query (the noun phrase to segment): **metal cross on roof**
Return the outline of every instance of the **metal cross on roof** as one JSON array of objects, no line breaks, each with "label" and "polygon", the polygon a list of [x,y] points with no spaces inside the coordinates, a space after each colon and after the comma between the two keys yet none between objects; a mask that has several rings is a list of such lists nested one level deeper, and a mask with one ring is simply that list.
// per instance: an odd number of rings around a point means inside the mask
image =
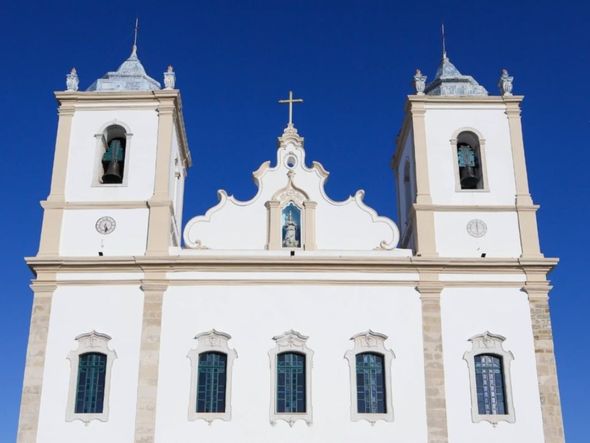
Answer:
[{"label": "metal cross on roof", "polygon": [[289,106],[289,123],[288,121],[289,126],[293,126],[293,104],[296,103],[303,103],[303,99],[294,99],[293,96],[293,92],[289,90],[289,98],[287,99],[282,99],[278,101],[281,104],[288,104]]}]

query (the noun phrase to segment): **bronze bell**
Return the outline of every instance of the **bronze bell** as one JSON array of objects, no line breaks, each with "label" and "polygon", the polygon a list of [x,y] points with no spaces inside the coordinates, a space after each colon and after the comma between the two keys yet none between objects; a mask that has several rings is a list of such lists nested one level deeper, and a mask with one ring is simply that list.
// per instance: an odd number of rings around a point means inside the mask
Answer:
[{"label": "bronze bell", "polygon": [[122,183],[121,164],[117,159],[112,159],[114,160],[109,161],[107,168],[104,175],[102,177],[102,182],[108,184],[118,183]]},{"label": "bronze bell", "polygon": [[102,183],[109,184],[115,184],[122,183],[124,162],[124,140],[118,139],[111,140],[107,149],[103,156],[102,162],[105,173],[102,177]]},{"label": "bronze bell", "polygon": [[460,180],[462,189],[476,189],[479,182],[479,178],[475,170],[475,167],[471,166],[465,166],[460,168]]}]

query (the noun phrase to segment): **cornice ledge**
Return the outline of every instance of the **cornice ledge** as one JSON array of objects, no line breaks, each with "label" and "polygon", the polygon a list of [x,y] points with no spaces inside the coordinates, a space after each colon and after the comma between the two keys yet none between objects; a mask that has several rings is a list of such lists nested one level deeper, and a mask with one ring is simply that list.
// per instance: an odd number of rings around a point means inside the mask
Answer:
[{"label": "cornice ledge", "polygon": [[534,299],[541,300],[548,299],[550,290],[552,289],[552,285],[547,282],[524,283],[526,284],[520,289],[528,295],[529,300]]},{"label": "cornice ledge", "polygon": [[168,288],[169,284],[165,281],[155,281],[141,280],[140,289],[144,292],[165,292]]},{"label": "cornice ledge", "polygon": [[416,285],[415,289],[420,293],[420,298],[423,300],[434,299],[438,299],[444,287],[444,282],[427,281],[429,282],[420,282]]}]

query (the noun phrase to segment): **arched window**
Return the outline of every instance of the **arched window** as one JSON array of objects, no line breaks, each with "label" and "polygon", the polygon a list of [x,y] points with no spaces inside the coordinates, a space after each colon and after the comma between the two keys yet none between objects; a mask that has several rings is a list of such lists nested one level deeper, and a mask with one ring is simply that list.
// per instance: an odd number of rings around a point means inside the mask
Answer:
[{"label": "arched window", "polygon": [[514,357],[512,353],[503,349],[504,337],[486,331],[469,339],[472,344],[472,349],[464,353],[464,360],[468,363],[470,380],[472,421],[476,423],[482,421],[487,421],[493,424],[503,421],[515,423],[515,413],[513,405],[510,378],[510,364]]},{"label": "arched window", "polygon": [[287,248],[300,247],[301,245],[301,210],[294,202],[290,202],[282,209],[281,218],[282,246]]},{"label": "arched window", "polygon": [[104,137],[104,151],[101,157],[102,173],[100,181],[104,184],[121,184],[123,181],[125,167],[127,136],[125,129],[118,125],[112,125],[105,130]]},{"label": "arched window", "polygon": [[273,337],[276,345],[269,353],[271,376],[270,420],[273,425],[280,420],[286,421],[291,427],[298,420],[303,420],[308,424],[312,424],[311,379],[311,374],[313,351],[306,346],[308,337],[294,330],[290,330],[281,335]]},{"label": "arched window", "polygon": [[277,355],[277,371],[276,378],[277,382],[276,393],[276,413],[302,413],[306,412],[306,370],[305,355],[293,352],[284,352]]},{"label": "arched window", "polygon": [[499,414],[503,415],[507,413],[505,398],[504,377],[501,357],[493,354],[481,354],[474,357],[476,385],[479,414],[483,414],[492,415]]},{"label": "arched window", "polygon": [[76,396],[75,413],[103,413],[105,387],[107,356],[101,353],[91,352],[79,356]]},{"label": "arched window", "polygon": [[357,409],[358,413],[374,413],[383,414],[387,412],[386,403],[385,376],[385,368],[383,355],[377,353],[365,352],[356,355],[356,377],[357,399]]},{"label": "arched window", "polygon": [[197,347],[189,351],[188,356],[190,361],[191,375],[188,415],[189,420],[202,419],[210,423],[217,419],[228,421],[231,420],[231,394],[233,362],[237,357],[237,352],[229,347],[228,342],[232,337],[228,334],[214,329],[196,335]]},{"label": "arched window", "polygon": [[351,416],[352,421],[366,420],[374,424],[377,420],[393,421],[393,409],[391,391],[391,364],[395,356],[392,350],[385,348],[386,335],[370,330],[357,334],[350,338],[354,341],[354,348],[346,352],[345,357],[349,364],[350,374]]},{"label": "arched window", "polygon": [[196,413],[221,413],[225,412],[226,387],[227,369],[227,355],[220,352],[204,352],[199,354],[198,367],[198,383]]},{"label": "arched window", "polygon": [[458,134],[456,145],[460,187],[462,189],[484,189],[480,143],[478,136],[474,133],[470,131],[465,131]]},{"label": "arched window", "polygon": [[112,338],[107,335],[93,331],[76,337],[79,347],[68,355],[71,365],[70,386],[69,390],[68,407],[66,413],[66,421],[80,420],[87,423],[94,419],[106,421],[108,417],[111,367],[116,357],[116,353],[108,347],[108,343]]}]

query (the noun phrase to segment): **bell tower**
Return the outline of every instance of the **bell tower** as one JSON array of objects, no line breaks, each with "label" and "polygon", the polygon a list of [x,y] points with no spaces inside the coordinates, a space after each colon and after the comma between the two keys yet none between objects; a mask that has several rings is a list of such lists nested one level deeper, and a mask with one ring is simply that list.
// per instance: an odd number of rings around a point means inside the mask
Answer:
[{"label": "bell tower", "polygon": [[433,81],[427,84],[426,77],[418,70],[414,76],[415,94],[408,96],[403,124],[397,139],[397,147],[393,162],[393,168],[397,177],[398,203],[402,247],[412,248],[416,255],[428,257],[514,257],[541,258],[535,213],[538,208],[533,202],[529,193],[520,115],[523,97],[512,95],[512,78],[504,69],[499,82],[500,94],[493,96],[471,76],[461,74],[444,53]]},{"label": "bell tower", "polygon": [[86,91],[80,91],[78,75],[75,69],[67,76],[67,90],[54,93],[58,103],[58,125],[50,195],[42,203],[44,214],[39,256],[103,256],[169,255],[169,249],[179,246],[184,182],[191,159],[185,133],[180,92],[175,87],[175,75],[171,66],[164,74],[165,88],[147,74],[137,55],[137,47],[134,43],[131,54],[117,69],[96,80]]}]

